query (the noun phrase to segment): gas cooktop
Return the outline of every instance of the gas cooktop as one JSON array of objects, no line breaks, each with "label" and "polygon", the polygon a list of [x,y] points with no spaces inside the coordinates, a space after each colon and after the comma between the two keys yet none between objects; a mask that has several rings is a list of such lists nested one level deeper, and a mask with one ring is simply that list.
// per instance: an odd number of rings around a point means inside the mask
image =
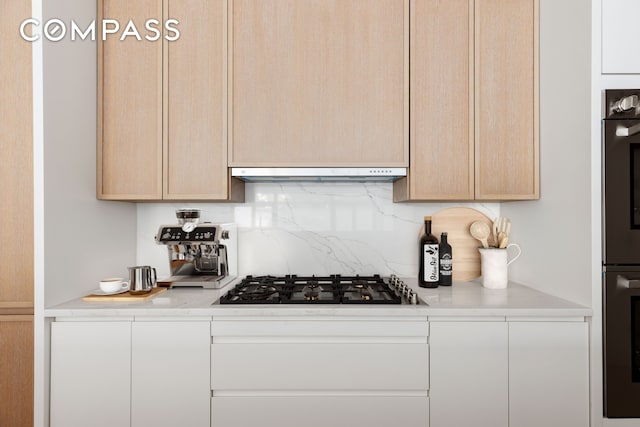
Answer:
[{"label": "gas cooktop", "polygon": [[300,276],[294,275],[278,276],[247,276],[224,296],[220,300],[220,304],[371,304],[418,304],[418,298],[414,291],[395,276],[385,279],[379,275],[365,276],[344,276],[335,274],[327,276]]}]

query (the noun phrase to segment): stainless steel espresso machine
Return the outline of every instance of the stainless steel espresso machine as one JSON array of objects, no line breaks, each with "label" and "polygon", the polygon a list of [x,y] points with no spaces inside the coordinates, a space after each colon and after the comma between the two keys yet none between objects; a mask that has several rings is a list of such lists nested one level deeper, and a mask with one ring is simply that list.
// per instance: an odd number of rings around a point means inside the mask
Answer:
[{"label": "stainless steel espresso machine", "polygon": [[196,209],[180,209],[175,212],[179,223],[175,225],[161,225],[155,239],[157,243],[167,246],[171,276],[163,280],[158,281],[158,286],[185,287],[198,287],[214,289],[221,288],[234,280],[237,276],[237,228],[235,224],[214,224],[206,222],[200,224],[200,211]]}]

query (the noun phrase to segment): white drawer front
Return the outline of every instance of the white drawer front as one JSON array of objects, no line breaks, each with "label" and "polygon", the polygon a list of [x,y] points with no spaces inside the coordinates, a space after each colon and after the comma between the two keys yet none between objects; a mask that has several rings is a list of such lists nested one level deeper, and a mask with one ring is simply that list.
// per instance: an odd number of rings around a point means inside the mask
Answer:
[{"label": "white drawer front", "polygon": [[424,340],[403,338],[355,338],[351,339],[329,338],[321,341],[317,338],[297,341],[290,340],[250,342],[248,338],[243,342],[214,342],[212,346],[212,390],[219,390],[428,390],[428,346],[425,336]]},{"label": "white drawer front", "polygon": [[212,427],[247,427],[266,426],[289,427],[361,427],[382,426],[429,427],[429,399],[423,396],[291,396],[212,397]]},{"label": "white drawer front", "polygon": [[235,320],[214,320],[211,328],[213,337],[223,337],[230,336],[234,337],[245,336],[257,337],[262,336],[274,337],[279,336],[291,337],[296,336],[366,337],[370,336],[381,337],[426,337],[428,333],[428,325],[427,321],[387,320],[382,321],[372,320],[332,320],[328,319],[314,320],[274,320],[262,321],[233,319]]}]

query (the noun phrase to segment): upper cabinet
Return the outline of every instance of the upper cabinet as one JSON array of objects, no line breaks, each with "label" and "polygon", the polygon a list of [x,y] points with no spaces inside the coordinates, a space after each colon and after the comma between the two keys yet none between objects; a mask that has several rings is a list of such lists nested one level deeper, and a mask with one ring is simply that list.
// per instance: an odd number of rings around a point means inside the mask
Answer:
[{"label": "upper cabinet", "polygon": [[475,0],[475,197],[481,200],[519,200],[539,198],[539,150],[538,145],[539,117],[538,62],[538,0]]},{"label": "upper cabinet", "polygon": [[[33,134],[32,45],[21,38],[16,30],[24,19],[32,14],[31,1],[12,1],[2,3],[0,17],[0,48],[3,64],[0,68],[0,85],[2,92],[0,99],[0,149],[2,153],[2,167],[0,167],[0,201],[0,214],[3,220],[0,226],[0,235],[5,243],[0,250],[0,257],[5,260],[0,264],[0,314],[33,314],[34,298],[34,219]],[[9,419],[2,416],[3,411],[9,408],[4,400],[0,399],[0,426]],[[12,378],[3,377],[3,384],[11,384]],[[3,342],[0,336],[0,347],[11,346]],[[18,398],[31,398],[22,394],[12,396]],[[6,396],[2,391],[8,389],[0,387],[0,397]]]},{"label": "upper cabinet", "polygon": [[99,0],[99,17],[143,23],[150,18],[179,20],[179,40],[139,41],[130,36],[121,41],[123,30],[99,43],[98,198],[120,200],[243,200],[243,183],[229,177],[229,167],[409,167],[408,176],[394,182],[394,201],[467,200],[523,200],[539,198],[538,97],[538,0],[138,0]]},{"label": "upper cabinet", "polygon": [[[397,198],[405,191],[403,199],[440,200],[453,199],[460,200],[473,199],[474,189],[473,164],[474,160],[473,133],[474,106],[473,100],[473,0],[411,0],[411,26],[410,53],[411,63],[410,140],[411,144],[409,177],[396,182],[393,195]],[[408,194],[404,187],[408,186]]]},{"label": "upper cabinet", "polygon": [[637,22],[640,15],[640,3],[636,0],[603,0],[602,5],[602,74],[640,74],[640,57],[637,53],[637,41],[640,37],[640,27]]},{"label": "upper cabinet", "polygon": [[164,35],[174,37],[176,33],[164,31],[162,37],[155,41],[138,40],[133,35],[120,40],[122,33],[107,35],[106,40],[98,43],[98,197],[102,199],[123,200],[243,200],[243,185],[229,178],[227,166],[227,2],[223,0],[145,0],[133,2],[122,0],[100,0],[98,17],[118,20],[123,26],[131,20],[142,28],[149,18],[157,19],[161,24],[171,17],[178,20],[179,39],[168,41]]},{"label": "upper cabinet", "polygon": [[[162,69],[163,65],[162,42],[139,41],[132,37],[120,42],[118,35],[112,35],[98,45],[98,197],[104,199],[162,199]],[[162,2],[157,0],[145,0],[133,2],[125,0],[102,0],[98,7],[99,18],[107,18],[126,23],[130,18],[136,22],[143,22],[150,17],[162,18]]]},{"label": "upper cabinet", "polygon": [[408,62],[409,0],[230,0],[229,4],[230,40],[230,143],[229,164],[236,166],[408,166]]},{"label": "upper cabinet", "polygon": [[423,200],[511,200],[534,199],[539,198],[538,153],[538,0],[411,0],[411,109],[411,160],[408,176],[394,183],[394,201]]}]

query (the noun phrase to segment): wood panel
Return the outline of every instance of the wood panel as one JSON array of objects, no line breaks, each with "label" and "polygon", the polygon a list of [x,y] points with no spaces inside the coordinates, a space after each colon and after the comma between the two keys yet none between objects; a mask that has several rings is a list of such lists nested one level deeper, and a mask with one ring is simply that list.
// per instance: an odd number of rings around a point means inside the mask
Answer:
[{"label": "wood panel", "polygon": [[230,119],[230,166],[408,166],[408,0],[232,0],[230,14],[230,67],[232,99]]},{"label": "wood panel", "polygon": [[100,293],[92,294],[87,295],[83,297],[83,301],[101,301],[105,302],[108,301],[119,302],[124,303],[132,301],[137,301],[146,300],[156,296],[161,293],[165,292],[169,288],[156,287],[146,293],[134,294],[127,292],[117,294],[105,295]]},{"label": "wood panel", "polygon": [[226,0],[169,0],[167,16],[180,20],[180,38],[174,42],[166,42],[167,92],[165,96],[166,114],[164,173],[164,199],[226,199],[228,191],[227,158],[227,31]]},{"label": "wood panel", "polygon": [[0,426],[23,427],[32,427],[34,422],[33,371],[34,339],[33,316],[0,316]]},{"label": "wood panel", "polygon": [[[478,249],[482,245],[479,241],[471,236],[470,231],[471,224],[477,221],[484,222],[491,230],[493,221],[477,209],[462,207],[451,207],[439,211],[432,216],[432,232],[440,241],[442,232],[448,232],[448,242],[452,248],[453,261],[452,265],[453,273],[453,280],[466,282],[481,276],[481,264],[480,253]],[[492,237],[489,237],[489,244],[494,244]],[[425,228],[422,227],[420,236]]]},{"label": "wood panel", "polygon": [[[106,41],[98,43],[98,197],[104,199],[162,199],[162,40],[152,41],[139,41],[131,36],[120,42],[120,33],[108,35]],[[137,23],[143,23],[152,18],[162,21],[162,1],[156,0],[100,0],[98,6],[98,17],[118,20],[123,28],[130,19]]]},{"label": "wood panel", "polygon": [[3,219],[0,225],[0,235],[4,244],[0,248],[0,308],[26,308],[33,307],[33,239],[33,168],[32,53],[31,44],[20,37],[18,29],[22,20],[31,16],[31,2],[26,0],[2,1],[2,9],[0,15],[0,52],[2,52],[2,64],[0,68],[0,86],[2,93],[0,100],[0,151],[2,155],[2,167],[0,167],[0,215]]},{"label": "wood panel", "polygon": [[475,57],[476,79],[475,84],[476,116],[475,123],[476,199],[534,199],[539,197],[538,160],[538,0],[475,0]]},{"label": "wood panel", "polygon": [[397,185],[409,185],[408,195],[411,200],[469,200],[474,198],[474,182],[473,165],[474,161],[473,132],[473,0],[411,0],[410,77],[410,167],[408,178]]}]

